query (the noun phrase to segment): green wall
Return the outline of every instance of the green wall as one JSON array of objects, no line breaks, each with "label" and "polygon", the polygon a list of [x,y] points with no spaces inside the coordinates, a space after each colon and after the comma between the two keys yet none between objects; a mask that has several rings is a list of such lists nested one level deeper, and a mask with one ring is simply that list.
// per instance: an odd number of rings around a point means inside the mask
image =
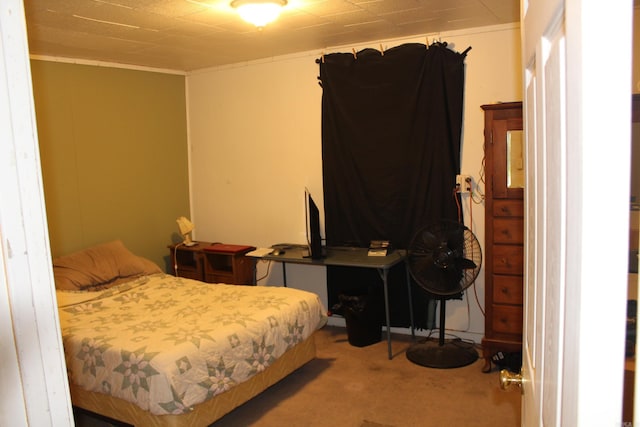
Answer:
[{"label": "green wall", "polygon": [[51,249],[54,257],[70,253],[91,245],[120,238],[130,250],[155,262],[165,269],[168,256],[167,244],[180,240],[175,219],[181,215],[189,216],[188,156],[186,118],[185,77],[180,75],[35,60],[31,60],[32,76]]}]

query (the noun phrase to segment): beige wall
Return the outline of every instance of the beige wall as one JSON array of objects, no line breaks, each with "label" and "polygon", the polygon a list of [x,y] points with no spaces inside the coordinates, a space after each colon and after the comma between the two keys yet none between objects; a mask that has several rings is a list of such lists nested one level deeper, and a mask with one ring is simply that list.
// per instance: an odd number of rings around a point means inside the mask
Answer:
[{"label": "beige wall", "polygon": [[[303,197],[304,187],[309,188],[317,202],[322,205],[321,106],[322,91],[317,81],[319,52],[304,52],[299,54],[258,62],[196,72],[187,76],[188,109],[191,156],[192,207],[197,239],[266,246],[281,242],[305,243],[305,226]],[[522,74],[520,64],[520,48],[519,25],[510,25],[465,30],[440,35],[457,51],[472,47],[466,59],[466,73],[462,171],[480,181],[483,155],[483,112],[479,106],[487,103],[522,100]],[[447,304],[447,327],[457,329],[469,329],[473,339],[480,340],[484,330],[484,321],[473,294],[469,293],[464,301],[453,301]],[[325,297],[326,281],[324,268],[289,266],[287,270],[288,283],[292,286],[311,290]],[[480,240],[484,242],[484,204],[474,204],[471,213],[465,197],[467,226],[472,213],[473,221],[472,228]],[[375,40],[368,44],[339,48],[332,51],[347,52],[368,47],[378,48],[381,41]],[[282,284],[282,269],[271,266],[269,283]],[[382,44],[387,48],[407,42],[426,42],[424,37],[400,40]],[[477,283],[479,298],[483,302],[484,280],[482,273]],[[259,264],[259,273],[266,272],[266,265]],[[471,320],[467,314],[467,303],[470,307]]]},{"label": "beige wall", "polygon": [[87,246],[119,238],[134,252],[151,259],[165,269],[164,257],[169,255],[166,247],[177,235],[176,216],[189,214],[188,175],[184,76],[125,69],[31,60],[33,84],[51,249],[53,257],[73,252]]}]

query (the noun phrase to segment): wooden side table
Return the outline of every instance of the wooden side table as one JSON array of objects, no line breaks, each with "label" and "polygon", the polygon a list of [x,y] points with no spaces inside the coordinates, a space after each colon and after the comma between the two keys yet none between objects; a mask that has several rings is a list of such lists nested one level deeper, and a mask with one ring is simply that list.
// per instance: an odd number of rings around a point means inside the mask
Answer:
[{"label": "wooden side table", "polygon": [[210,283],[220,283],[250,285],[254,285],[254,266],[255,260],[244,255],[257,248],[252,246],[240,245],[214,244],[203,248],[204,281]]},{"label": "wooden side table", "polygon": [[204,281],[204,267],[202,251],[203,248],[212,244],[208,242],[194,242],[197,244],[193,246],[186,246],[181,243],[168,246],[170,253],[170,261],[173,267],[173,273],[175,276],[188,278],[196,280]]},{"label": "wooden side table", "polygon": [[255,260],[244,255],[256,248],[252,246],[240,245],[232,245],[197,241],[195,246],[186,246],[181,243],[168,246],[173,267],[174,275],[210,283],[219,283],[249,285],[254,284],[254,266]]}]

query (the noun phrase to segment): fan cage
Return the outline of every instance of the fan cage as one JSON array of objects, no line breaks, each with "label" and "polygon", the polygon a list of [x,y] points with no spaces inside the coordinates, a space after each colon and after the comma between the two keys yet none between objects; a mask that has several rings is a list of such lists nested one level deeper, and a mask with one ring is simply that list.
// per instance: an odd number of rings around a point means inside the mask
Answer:
[{"label": "fan cage", "polygon": [[409,270],[414,282],[431,294],[438,296],[452,296],[460,294],[473,284],[479,273],[482,262],[482,252],[479,242],[471,230],[463,224],[452,221],[442,221],[423,228],[416,233],[409,247]]}]

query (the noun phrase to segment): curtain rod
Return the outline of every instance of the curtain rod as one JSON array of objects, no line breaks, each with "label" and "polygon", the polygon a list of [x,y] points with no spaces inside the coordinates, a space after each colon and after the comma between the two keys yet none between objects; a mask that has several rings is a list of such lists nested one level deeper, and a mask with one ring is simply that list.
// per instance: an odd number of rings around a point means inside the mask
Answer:
[{"label": "curtain rod", "polygon": [[[316,63],[321,63],[319,62],[325,63],[325,55],[324,51],[322,51],[320,59],[316,59]],[[472,49],[472,46],[468,46],[461,54],[461,56],[466,57],[467,53]],[[445,42],[437,41],[436,43],[435,39],[432,43],[433,44],[437,43],[442,45],[447,46],[446,40]],[[355,59],[357,60],[357,53],[355,49],[356,48],[352,48],[352,53]],[[384,49],[382,44],[380,44],[380,50],[381,56],[384,56]],[[428,38],[427,36],[426,41],[427,41],[426,48],[429,49],[429,42]]]}]

